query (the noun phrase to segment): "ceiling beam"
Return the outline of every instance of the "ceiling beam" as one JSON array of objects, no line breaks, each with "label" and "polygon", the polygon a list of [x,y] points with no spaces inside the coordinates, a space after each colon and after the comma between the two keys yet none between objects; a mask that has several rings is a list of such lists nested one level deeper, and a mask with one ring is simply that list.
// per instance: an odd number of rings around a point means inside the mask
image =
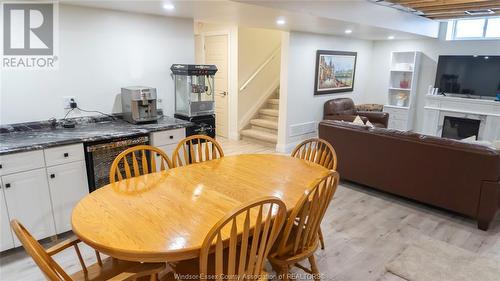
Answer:
[{"label": "ceiling beam", "polygon": [[[426,15],[426,17],[433,19],[444,19],[463,18],[480,17],[484,17],[484,15],[467,15],[463,12],[450,12],[446,13],[437,13]],[[496,11],[496,14],[492,14],[492,16],[498,16],[500,11]]]},{"label": "ceiling beam", "polygon": [[[492,2],[489,0],[440,0],[442,1],[426,2],[421,2],[409,5],[413,8],[417,9],[429,7],[436,7],[453,5],[464,4],[478,4],[486,2]],[[498,1],[492,1],[496,3],[495,4],[499,5],[500,1],[496,0]]]},{"label": "ceiling beam", "polygon": [[[490,9],[498,12],[488,16],[495,16],[500,15],[500,0],[386,0],[386,1],[408,8],[422,12],[424,16],[432,19],[463,18],[472,17],[464,13],[466,11],[484,9]],[[486,15],[477,15],[481,17]]]},{"label": "ceiling beam", "polygon": [[487,1],[489,2],[480,3],[462,4],[458,4],[446,6],[429,7],[423,8],[421,8],[417,9],[425,13],[436,11],[458,10],[463,10],[461,11],[470,10],[485,9],[492,8],[490,9],[500,8],[500,4],[499,6],[498,3],[494,3],[497,1]]}]

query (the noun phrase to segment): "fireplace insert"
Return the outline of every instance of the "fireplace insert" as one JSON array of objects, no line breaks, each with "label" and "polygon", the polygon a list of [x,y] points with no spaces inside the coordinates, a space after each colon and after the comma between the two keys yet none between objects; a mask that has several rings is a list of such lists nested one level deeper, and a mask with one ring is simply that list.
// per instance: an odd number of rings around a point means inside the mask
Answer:
[{"label": "fireplace insert", "polygon": [[442,133],[442,137],[446,138],[457,139],[459,140],[474,136],[478,139],[478,136],[480,124],[480,120],[447,116],[445,116],[444,119]]}]

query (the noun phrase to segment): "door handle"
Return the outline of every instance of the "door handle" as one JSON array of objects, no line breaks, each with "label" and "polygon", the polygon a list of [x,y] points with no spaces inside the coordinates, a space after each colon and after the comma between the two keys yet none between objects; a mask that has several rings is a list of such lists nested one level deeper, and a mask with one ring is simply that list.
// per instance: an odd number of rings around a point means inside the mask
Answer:
[{"label": "door handle", "polygon": [[219,95],[224,96],[228,95],[227,94],[227,93],[228,92],[224,91],[220,93],[219,94]]}]

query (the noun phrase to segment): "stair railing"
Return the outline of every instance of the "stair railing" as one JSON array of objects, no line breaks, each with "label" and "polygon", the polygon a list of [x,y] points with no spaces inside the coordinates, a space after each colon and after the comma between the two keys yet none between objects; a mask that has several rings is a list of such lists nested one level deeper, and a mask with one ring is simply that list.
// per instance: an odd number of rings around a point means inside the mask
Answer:
[{"label": "stair railing", "polygon": [[244,90],[254,79],[261,71],[265,69],[265,67],[277,57],[280,53],[280,47],[278,47],[278,48],[274,50],[270,57],[265,60],[256,70],[247,80],[240,88],[240,92]]}]

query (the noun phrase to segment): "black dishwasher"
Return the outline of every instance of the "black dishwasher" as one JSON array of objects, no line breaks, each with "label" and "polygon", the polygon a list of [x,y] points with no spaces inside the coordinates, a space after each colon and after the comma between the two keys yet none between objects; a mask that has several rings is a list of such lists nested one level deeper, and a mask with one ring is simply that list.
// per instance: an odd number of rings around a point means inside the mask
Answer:
[{"label": "black dishwasher", "polygon": [[123,151],[131,147],[139,145],[149,144],[149,135],[138,135],[140,136],[117,138],[93,142],[89,142],[84,144],[89,190],[91,192],[109,183],[109,172],[114,159]]}]

